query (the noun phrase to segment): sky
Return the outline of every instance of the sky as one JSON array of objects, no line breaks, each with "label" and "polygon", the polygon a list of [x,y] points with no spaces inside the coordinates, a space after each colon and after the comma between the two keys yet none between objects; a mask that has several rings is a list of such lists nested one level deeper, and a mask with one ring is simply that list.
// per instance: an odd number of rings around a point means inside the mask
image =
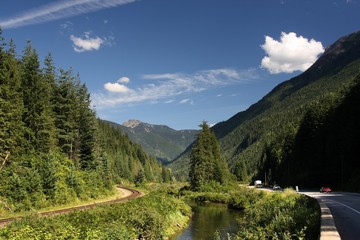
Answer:
[{"label": "sky", "polygon": [[17,48],[17,53],[21,55],[27,40],[31,40],[32,46],[37,50],[41,63],[47,54],[51,53],[56,67],[64,69],[72,68],[75,74],[79,73],[81,82],[86,84],[91,94],[92,104],[98,116],[102,119],[112,121],[120,124],[129,119],[137,119],[146,123],[166,125],[175,129],[198,129],[200,124],[205,120],[211,125],[226,120],[257,102],[278,84],[300,74],[313,64],[326,48],[341,37],[360,30],[360,0],[50,0],[2,0],[0,10],[0,25],[7,43],[13,38]]}]

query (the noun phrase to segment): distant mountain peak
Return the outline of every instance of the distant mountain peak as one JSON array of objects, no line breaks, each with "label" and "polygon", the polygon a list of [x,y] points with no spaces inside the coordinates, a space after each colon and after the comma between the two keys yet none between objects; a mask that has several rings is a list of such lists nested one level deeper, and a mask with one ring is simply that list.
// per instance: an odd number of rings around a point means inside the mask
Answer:
[{"label": "distant mountain peak", "polygon": [[141,145],[145,152],[157,158],[158,160],[166,163],[171,161],[174,159],[188,147],[196,138],[198,130],[175,130],[171,128],[166,125],[159,125],[146,123],[136,119],[129,119],[120,124],[115,123],[107,121],[114,126],[120,128],[123,133],[127,134],[132,141],[137,143]]},{"label": "distant mountain peak", "polygon": [[135,128],[141,124],[143,123],[139,120],[134,119],[130,119],[126,121],[122,124],[122,125],[129,128]]}]

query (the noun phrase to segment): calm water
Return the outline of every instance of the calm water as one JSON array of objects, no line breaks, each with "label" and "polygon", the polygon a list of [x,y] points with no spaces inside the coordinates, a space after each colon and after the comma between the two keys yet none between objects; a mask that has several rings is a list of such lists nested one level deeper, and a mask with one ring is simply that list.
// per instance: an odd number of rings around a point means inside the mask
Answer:
[{"label": "calm water", "polygon": [[227,233],[236,233],[239,227],[238,220],[242,217],[241,212],[229,209],[228,209],[226,205],[218,204],[209,204],[201,205],[191,204],[194,213],[188,228],[183,231],[172,238],[172,240],[207,240],[212,239],[216,231],[220,232],[221,236],[221,239],[226,238]]}]

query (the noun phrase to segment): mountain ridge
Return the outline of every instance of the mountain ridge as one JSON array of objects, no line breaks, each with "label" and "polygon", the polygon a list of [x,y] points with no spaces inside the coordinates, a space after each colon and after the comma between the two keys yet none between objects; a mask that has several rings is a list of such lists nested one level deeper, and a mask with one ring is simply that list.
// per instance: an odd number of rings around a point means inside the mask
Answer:
[{"label": "mountain ridge", "polygon": [[[267,109],[270,105],[267,99],[283,88],[290,89],[283,93],[281,99],[300,88],[312,82],[318,76],[326,71],[333,68],[333,72],[347,64],[360,56],[360,41],[351,41],[355,38],[359,38],[360,34],[360,31],[357,31],[341,38],[329,46],[316,62],[305,71],[297,76],[296,76],[277,85],[267,94],[257,102],[253,104],[246,110],[237,113],[228,119],[215,124],[212,128],[215,132],[217,136],[221,138],[224,134],[219,131],[218,128],[224,130],[225,124],[233,124],[234,121],[242,121],[240,120],[246,116],[241,116],[247,113],[246,119],[252,116],[260,114],[262,109]],[[349,47],[356,50],[349,56],[344,54],[349,51]],[[357,46],[354,49],[353,43]],[[261,108],[257,107],[262,104]],[[232,129],[227,131],[228,134]]]},{"label": "mountain ridge", "polygon": [[131,140],[141,145],[145,152],[155,157],[160,161],[164,163],[168,163],[175,158],[189,146],[195,139],[195,137],[199,130],[177,130],[173,129],[166,125],[161,125],[146,123],[136,119],[130,119],[121,124],[111,122],[112,125],[120,128],[123,132],[127,134]]},{"label": "mountain ridge", "polygon": [[[357,31],[341,38],[328,47],[322,56],[307,70],[297,76],[283,82],[276,86],[267,94],[257,102],[253,104],[246,110],[235,114],[230,118],[224,121],[218,123],[212,127],[221,145],[223,155],[226,157],[231,168],[239,161],[244,161],[250,174],[255,174],[258,164],[261,164],[261,157],[263,152],[263,148],[269,141],[288,129],[295,131],[298,126],[302,116],[311,103],[321,101],[322,96],[328,94],[334,94],[345,89],[350,85],[353,78],[358,74],[360,65],[360,31]],[[186,175],[187,167],[189,163],[188,155],[190,148],[178,156],[169,166],[180,175]]]}]

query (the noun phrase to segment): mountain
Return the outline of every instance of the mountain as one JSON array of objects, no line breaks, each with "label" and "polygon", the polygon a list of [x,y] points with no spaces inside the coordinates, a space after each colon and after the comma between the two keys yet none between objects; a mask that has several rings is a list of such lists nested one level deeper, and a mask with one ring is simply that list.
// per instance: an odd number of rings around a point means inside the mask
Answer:
[{"label": "mountain", "polygon": [[132,119],[131,120],[125,121],[122,125],[113,123],[112,124],[120,128],[123,132],[127,134],[131,140],[141,145],[145,152],[155,157],[162,162],[166,163],[174,159],[188,147],[195,139],[198,130],[175,130],[165,125],[158,125],[145,123],[138,120]]},{"label": "mountain", "polygon": [[[236,114],[228,120],[219,123],[212,127],[220,142],[222,153],[227,160],[231,168],[235,173],[235,167],[244,162],[250,176],[258,176],[266,157],[266,150],[274,141],[281,142],[284,146],[287,142],[287,138],[294,136],[297,132],[304,116],[308,109],[315,105],[324,101],[323,99],[334,98],[351,87],[355,78],[359,74],[360,64],[360,32],[356,32],[340,39],[326,49],[323,55],[307,70],[301,74],[289,80],[285,81],[277,86],[259,101],[251,106],[246,110]],[[182,175],[187,175],[187,171],[189,163],[189,153],[190,147],[169,165],[175,174]],[[276,153],[281,155],[281,152]]]}]

